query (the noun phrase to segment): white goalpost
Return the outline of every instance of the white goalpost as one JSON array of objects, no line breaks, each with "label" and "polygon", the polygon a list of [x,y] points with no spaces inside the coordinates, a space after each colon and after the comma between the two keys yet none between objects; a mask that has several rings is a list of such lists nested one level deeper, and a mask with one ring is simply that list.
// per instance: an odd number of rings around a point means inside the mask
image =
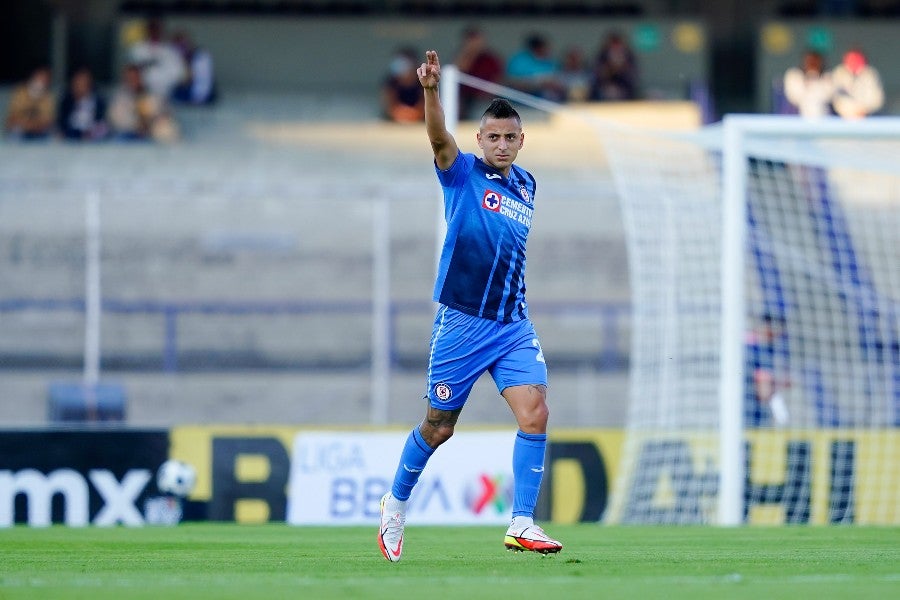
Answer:
[{"label": "white goalpost", "polygon": [[878,118],[852,122],[833,119],[806,121],[796,117],[728,116],[723,125],[685,136],[599,125],[619,193],[628,240],[633,299],[633,329],[630,403],[626,447],[607,521],[631,523],[897,523],[900,518],[900,477],[896,469],[900,415],[900,361],[898,357],[900,290],[900,119]]},{"label": "white goalpost", "polygon": [[[885,187],[866,200],[852,193],[832,200],[851,205],[872,200],[880,206],[873,215],[875,219],[886,218],[886,244],[882,249],[890,270],[877,286],[888,320],[879,336],[882,346],[896,344],[898,337],[896,317],[900,301],[897,271],[900,267],[899,252],[900,170],[900,119],[877,118],[859,121],[832,119],[813,121],[795,117],[751,115],[732,115],[724,118],[722,182],[721,339],[719,392],[720,410],[720,462],[718,520],[719,525],[742,524],[745,492],[743,438],[744,423],[742,405],[745,357],[743,342],[746,329],[747,286],[743,270],[748,239],[748,220],[750,160],[784,160],[786,166],[793,163],[800,172],[821,177],[820,185],[829,185],[828,177],[836,184],[841,169],[858,169],[857,173],[844,175],[845,185],[856,186],[871,177],[886,176]],[[861,425],[871,427],[889,427],[898,423],[896,357],[885,362],[892,363],[894,381],[884,380],[879,390],[883,403],[883,413],[871,415]],[[776,395],[769,401],[775,424],[782,427],[789,425],[790,417],[786,407],[778,408],[783,399]],[[860,154],[848,154],[839,150],[813,149],[821,142],[827,145],[828,140],[845,150],[860,149]],[[827,191],[823,197],[808,197],[807,202],[830,201]],[[868,229],[858,232],[863,235],[877,232],[873,222]],[[835,330],[824,337],[835,341],[841,334]],[[846,254],[854,251],[849,246],[836,250]],[[844,427],[856,425],[858,419],[843,423]],[[835,216],[824,217],[833,224]],[[837,284],[861,285],[851,281]],[[840,427],[840,421],[828,424]],[[819,415],[819,424],[826,420]],[[858,144],[868,142],[869,148]]]}]

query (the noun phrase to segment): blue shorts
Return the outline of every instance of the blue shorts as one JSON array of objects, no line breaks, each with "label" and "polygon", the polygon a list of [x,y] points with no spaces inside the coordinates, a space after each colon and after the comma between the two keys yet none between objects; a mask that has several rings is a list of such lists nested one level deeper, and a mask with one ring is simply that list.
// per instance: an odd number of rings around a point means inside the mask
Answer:
[{"label": "blue shorts", "polygon": [[530,319],[508,323],[504,323],[470,315],[442,305],[437,312],[431,338],[429,363],[427,375],[427,397],[432,407],[442,410],[456,410],[464,405],[476,380],[486,371],[490,372],[500,393],[509,386],[524,385],[547,385],[547,370],[540,344]]}]

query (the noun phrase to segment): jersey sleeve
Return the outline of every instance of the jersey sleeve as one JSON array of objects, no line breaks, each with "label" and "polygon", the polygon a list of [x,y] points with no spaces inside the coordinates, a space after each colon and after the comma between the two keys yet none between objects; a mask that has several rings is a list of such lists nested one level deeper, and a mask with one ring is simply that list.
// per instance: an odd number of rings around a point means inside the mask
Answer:
[{"label": "jersey sleeve", "polygon": [[435,168],[439,182],[443,188],[448,188],[459,187],[464,184],[470,171],[474,163],[474,155],[459,151],[453,163],[445,170],[439,169],[435,163]]}]

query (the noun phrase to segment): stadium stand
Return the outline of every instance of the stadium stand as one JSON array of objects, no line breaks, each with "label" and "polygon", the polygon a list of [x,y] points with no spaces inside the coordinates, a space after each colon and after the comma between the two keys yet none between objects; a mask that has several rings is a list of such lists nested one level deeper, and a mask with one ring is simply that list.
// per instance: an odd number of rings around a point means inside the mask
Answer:
[{"label": "stadium stand", "polygon": [[[122,383],[128,397],[127,423],[142,426],[191,422],[248,423],[361,423],[369,419],[370,297],[372,273],[372,202],[384,198],[391,203],[392,299],[395,311],[390,422],[405,422],[418,412],[429,329],[438,193],[422,130],[365,119],[368,107],[346,96],[339,102],[304,94],[230,95],[212,110],[180,110],[187,138],[177,146],[108,144],[76,148],[59,142],[37,145],[0,144],[0,260],[4,291],[0,304],[4,333],[0,346],[2,409],[5,425],[41,424],[46,421],[49,384],[79,379],[84,341],[84,196],[95,190],[102,202],[102,379]],[[529,276],[532,311],[551,359],[555,422],[561,425],[621,423],[624,407],[628,334],[628,286],[624,244],[615,197],[596,142],[585,136],[572,137],[571,126],[534,115],[528,120],[529,148],[522,157],[540,177],[539,218],[532,237]],[[507,410],[489,381],[484,381],[466,414],[471,423],[508,422]],[[462,123],[459,138],[474,147],[475,123]]]}]

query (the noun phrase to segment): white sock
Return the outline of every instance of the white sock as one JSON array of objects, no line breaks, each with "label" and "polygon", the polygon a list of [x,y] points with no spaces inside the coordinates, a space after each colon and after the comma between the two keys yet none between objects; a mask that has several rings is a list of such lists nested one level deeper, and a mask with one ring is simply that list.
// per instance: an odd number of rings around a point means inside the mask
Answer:
[{"label": "white sock", "polygon": [[391,494],[389,494],[385,501],[385,508],[386,512],[395,513],[399,512],[405,514],[408,501],[402,501],[397,499]]},{"label": "white sock", "polygon": [[533,517],[523,516],[517,516],[512,519],[511,526],[519,529],[535,525],[534,524]]}]

